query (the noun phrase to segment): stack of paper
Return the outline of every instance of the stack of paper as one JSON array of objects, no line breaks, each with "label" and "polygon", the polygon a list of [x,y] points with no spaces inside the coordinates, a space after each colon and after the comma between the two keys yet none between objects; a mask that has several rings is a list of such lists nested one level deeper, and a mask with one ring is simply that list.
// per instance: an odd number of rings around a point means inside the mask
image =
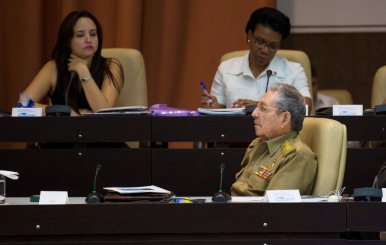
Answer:
[{"label": "stack of paper", "polygon": [[201,114],[212,115],[245,115],[245,109],[243,108],[218,108],[214,109],[208,108],[198,108],[198,110]]},{"label": "stack of paper", "polygon": [[115,107],[102,109],[97,112],[97,114],[148,114],[148,111],[146,106],[126,106],[122,107]]},{"label": "stack of paper", "polygon": [[108,187],[102,188],[109,191],[111,191],[116,192],[120,194],[138,194],[151,193],[166,194],[170,194],[171,192],[162,188],[152,185],[150,186],[130,187]]}]

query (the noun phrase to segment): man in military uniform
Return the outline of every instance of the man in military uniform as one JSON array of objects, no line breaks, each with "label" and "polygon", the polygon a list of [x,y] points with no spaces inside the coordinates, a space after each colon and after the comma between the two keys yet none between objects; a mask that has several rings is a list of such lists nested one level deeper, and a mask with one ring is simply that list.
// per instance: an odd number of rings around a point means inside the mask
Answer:
[{"label": "man in military uniform", "polygon": [[305,115],[305,106],[304,99],[297,89],[290,85],[281,83],[275,83],[270,89],[261,99],[253,113],[255,133],[258,137],[249,145],[241,164],[242,169],[236,174],[236,179],[231,188],[231,195],[264,195],[265,190],[280,189],[299,189],[301,195],[311,194],[316,176],[317,163],[315,154],[300,139],[299,132],[302,128]]}]

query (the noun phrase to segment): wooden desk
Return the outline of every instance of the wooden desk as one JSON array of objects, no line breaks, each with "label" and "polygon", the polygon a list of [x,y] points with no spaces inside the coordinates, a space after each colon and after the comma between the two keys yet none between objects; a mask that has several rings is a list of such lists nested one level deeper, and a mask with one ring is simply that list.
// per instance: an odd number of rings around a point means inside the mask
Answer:
[{"label": "wooden desk", "polygon": [[385,244],[385,241],[379,241],[379,232],[383,232],[386,231],[386,211],[386,203],[378,202],[357,202],[351,201],[347,203],[347,229],[349,233],[349,238],[355,239],[358,237],[365,240],[358,241],[352,240],[348,240],[348,244]]},{"label": "wooden desk", "polygon": [[[98,186],[117,185],[144,185],[155,184],[173,190],[179,195],[210,195],[218,190],[219,180],[219,164],[226,164],[223,189],[228,191],[234,180],[235,173],[240,169],[240,163],[245,152],[245,144],[238,148],[229,148],[229,143],[238,142],[248,143],[254,139],[253,118],[249,116],[211,116],[189,117],[158,117],[131,115],[119,115],[105,116],[26,118],[0,118],[0,142],[75,142],[76,148],[53,149],[0,150],[1,168],[20,172],[20,181],[8,181],[8,194],[14,196],[23,196],[35,194],[43,189],[50,190],[61,189],[69,191],[71,195],[86,195],[91,187],[96,165],[101,163],[103,168],[98,179]],[[378,149],[363,148],[359,149],[348,149],[345,179],[343,185],[347,187],[346,193],[351,193],[353,188],[370,186],[376,173],[386,158],[386,150],[382,148]],[[332,117],[347,125],[349,141],[361,139],[372,140],[385,139],[386,116],[370,116],[356,117]],[[125,141],[168,142],[202,141],[217,142],[217,148],[209,149],[175,149],[143,148],[139,149],[99,148],[85,148],[84,144],[91,142],[123,142]]]},{"label": "wooden desk", "polygon": [[5,142],[70,142],[74,143],[95,142],[113,142],[136,141],[150,141],[151,137],[151,116],[125,115],[113,115],[109,116],[99,115],[97,116],[61,117],[24,117],[19,118],[9,117],[0,117],[0,141]]},{"label": "wooden desk", "polygon": [[[250,116],[202,116],[198,117],[152,117],[152,141],[210,141],[223,142],[242,141],[249,142],[253,140],[255,136],[253,125],[253,118]],[[340,122],[346,125],[348,134],[348,141],[366,141],[370,140],[377,141],[386,141],[386,116],[330,116],[325,118],[329,118]]]},{"label": "wooden desk", "polygon": [[[41,149],[30,149],[0,150],[0,168],[19,172],[21,178],[17,181],[7,180],[7,195],[16,196],[26,196],[37,194],[42,190],[67,190],[71,196],[83,196],[92,191],[95,170],[97,165],[101,163],[103,167],[99,173],[97,186],[125,186],[129,183],[133,185],[151,185],[151,149],[109,148],[111,142],[142,141],[151,141],[151,116],[128,115],[124,116],[115,115],[111,116],[99,116],[67,117],[14,118],[8,117],[0,117],[0,141],[7,142],[30,142],[71,143],[69,148],[62,148],[58,147]],[[89,142],[103,142],[100,144],[89,146]]]},{"label": "wooden desk", "polygon": [[0,224],[0,242],[47,242],[51,243],[66,242],[70,244],[78,244],[82,242],[89,244],[264,244],[346,244],[344,236],[346,229],[346,205],[342,203],[284,203],[280,204],[258,203],[215,203],[193,204],[119,204],[86,205],[82,204],[58,205],[0,205],[0,216],[2,220]]},{"label": "wooden desk", "polygon": [[[158,155],[153,160],[153,179],[155,183],[171,188],[173,185],[180,195],[208,195],[211,189],[215,184],[216,168],[220,163],[226,163],[226,168],[224,175],[224,189],[227,191],[234,179],[235,174],[240,168],[240,163],[245,151],[227,148],[227,144],[218,144],[224,155],[212,152],[192,150],[193,151],[164,149],[165,153],[160,151],[152,153]],[[251,142],[255,137],[253,126],[253,118],[249,116],[203,116],[199,117],[152,117],[152,141],[195,141],[222,142]],[[386,151],[383,147],[378,149],[370,148],[352,148],[347,151],[346,171],[343,186],[346,186],[346,193],[352,193],[353,188],[371,186],[375,175],[386,158]],[[348,140],[352,141],[361,140],[386,140],[386,116],[342,116],[338,117],[328,117],[346,125]]]}]

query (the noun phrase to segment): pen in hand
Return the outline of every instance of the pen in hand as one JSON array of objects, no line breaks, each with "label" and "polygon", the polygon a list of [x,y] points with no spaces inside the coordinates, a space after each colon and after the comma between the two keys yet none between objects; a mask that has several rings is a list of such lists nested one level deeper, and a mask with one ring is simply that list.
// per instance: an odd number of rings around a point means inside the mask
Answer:
[{"label": "pen in hand", "polygon": [[205,83],[202,81],[200,81],[200,84],[206,97],[209,99],[209,103],[212,103],[213,102],[211,97],[207,90]]}]

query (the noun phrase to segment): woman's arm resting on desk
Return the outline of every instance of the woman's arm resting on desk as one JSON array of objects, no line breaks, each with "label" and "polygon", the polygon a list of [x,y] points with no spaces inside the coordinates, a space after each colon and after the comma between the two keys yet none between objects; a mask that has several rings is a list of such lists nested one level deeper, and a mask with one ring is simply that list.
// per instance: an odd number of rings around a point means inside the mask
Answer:
[{"label": "woman's arm resting on desk", "polygon": [[47,105],[39,104],[39,103],[47,94],[55,88],[56,84],[57,74],[57,70],[56,65],[54,61],[50,61],[45,64],[37,74],[32,81],[28,86],[24,92],[25,93],[35,102],[35,106],[39,106],[44,107]]},{"label": "woman's arm resting on desk", "polygon": [[106,75],[102,83],[101,90],[97,85],[92,77],[88,68],[86,64],[86,61],[72,54],[71,59],[69,65],[69,70],[73,70],[77,72],[79,79],[87,78],[86,81],[82,82],[82,86],[86,96],[88,102],[93,111],[96,112],[101,109],[113,107],[118,97],[123,84],[122,68],[118,61],[113,59],[109,62],[109,66],[113,75],[116,79],[119,89],[115,87],[113,82],[110,77]]}]

